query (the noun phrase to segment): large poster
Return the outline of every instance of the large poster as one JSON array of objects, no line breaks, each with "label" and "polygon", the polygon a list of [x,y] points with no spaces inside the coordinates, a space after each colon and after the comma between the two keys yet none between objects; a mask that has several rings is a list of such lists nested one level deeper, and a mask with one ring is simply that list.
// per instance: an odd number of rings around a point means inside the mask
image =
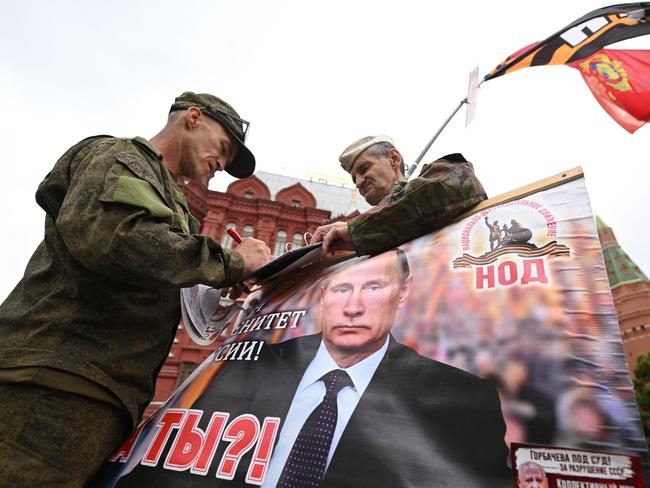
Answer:
[{"label": "large poster", "polygon": [[[516,463],[532,460],[508,450],[517,446],[569,448],[596,453],[614,453],[629,459],[626,483],[605,486],[642,486],[642,464],[647,470],[647,452],[625,358],[594,220],[581,172],[573,177],[486,204],[453,225],[376,257],[351,259],[328,266],[318,265],[283,275],[251,293],[230,326],[228,338],[112,458],[97,478],[96,486],[155,487],[292,487],[504,487],[527,486]],[[583,480],[568,473],[562,482]]]}]

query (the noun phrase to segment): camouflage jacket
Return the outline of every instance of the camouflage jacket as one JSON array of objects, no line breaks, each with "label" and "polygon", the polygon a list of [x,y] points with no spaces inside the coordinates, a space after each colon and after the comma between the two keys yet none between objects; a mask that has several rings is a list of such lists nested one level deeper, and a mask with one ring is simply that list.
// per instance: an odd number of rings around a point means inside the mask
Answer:
[{"label": "camouflage jacket", "polygon": [[348,225],[353,245],[358,255],[372,255],[380,253],[423,235],[445,227],[457,217],[487,198],[482,185],[474,173],[473,166],[461,154],[455,153],[444,157],[424,166],[419,176],[409,181],[399,181],[392,184],[391,191],[377,206],[349,221]]},{"label": "camouflage jacket", "polygon": [[190,216],[186,201],[162,160],[162,155],[143,138],[123,139],[101,136],[82,141],[64,154],[38,188],[36,200],[46,213],[45,236],[28,263],[24,276],[0,308],[0,373],[30,370],[56,370],[58,377],[79,378],[92,386],[98,385],[113,395],[136,423],[153,396],[157,374],[168,355],[180,317],[179,288],[201,283],[219,287],[232,285],[243,277],[243,259],[239,253],[222,249],[212,238],[198,234],[198,222]]}]

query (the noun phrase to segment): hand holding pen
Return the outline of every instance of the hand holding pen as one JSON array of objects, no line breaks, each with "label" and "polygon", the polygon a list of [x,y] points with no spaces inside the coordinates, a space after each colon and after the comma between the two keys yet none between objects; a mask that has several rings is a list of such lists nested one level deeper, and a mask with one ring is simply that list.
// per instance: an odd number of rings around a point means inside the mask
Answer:
[{"label": "hand holding pen", "polygon": [[[227,228],[226,231],[236,243],[235,249],[244,259],[244,264],[245,276],[268,262],[272,259],[270,250],[264,242],[253,238],[242,238],[234,228]],[[230,296],[231,300],[236,300],[244,292],[249,293],[248,289],[244,283],[239,283],[231,289],[224,288],[221,292],[222,297]]]},{"label": "hand holding pen", "polygon": [[245,274],[248,274],[269,262],[271,259],[271,252],[267,245],[262,241],[251,237],[242,238],[234,228],[229,228],[225,230],[233,239],[237,244],[234,249],[244,258],[244,264]]}]

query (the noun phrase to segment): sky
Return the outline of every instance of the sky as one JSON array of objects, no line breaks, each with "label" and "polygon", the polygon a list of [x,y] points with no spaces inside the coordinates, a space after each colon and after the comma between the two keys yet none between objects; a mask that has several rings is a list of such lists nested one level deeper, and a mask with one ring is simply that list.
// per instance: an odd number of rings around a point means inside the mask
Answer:
[{"label": "sky", "polygon": [[[467,92],[469,72],[478,65],[481,78],[511,53],[554,32],[587,13],[611,3],[584,0],[532,2],[468,0],[461,2],[355,0],[319,2],[253,0],[238,2],[216,0],[83,2],[67,0],[11,0],[4,2],[0,22],[0,89],[3,115],[0,119],[0,216],[2,223],[0,246],[0,300],[5,298],[21,277],[30,256],[42,238],[44,214],[33,199],[37,187],[63,152],[77,141],[94,134],[150,138],[162,128],[172,99],[187,90],[212,93],[230,102],[251,125],[248,145],[256,156],[258,169],[302,178],[309,171],[345,176],[336,159],[344,147],[355,139],[370,134],[390,134],[408,163],[413,161]],[[462,152],[473,164],[490,197],[581,165],[593,209],[614,231],[622,247],[647,275],[650,271],[650,232],[643,215],[650,205],[650,127],[643,127],[631,136],[599,107],[577,70],[564,66],[528,68],[484,83],[478,91],[476,119],[466,129],[464,109],[458,113],[424,158],[425,163],[450,152]],[[650,35],[608,47],[650,49]],[[232,179],[217,173],[210,188],[223,190]]]}]

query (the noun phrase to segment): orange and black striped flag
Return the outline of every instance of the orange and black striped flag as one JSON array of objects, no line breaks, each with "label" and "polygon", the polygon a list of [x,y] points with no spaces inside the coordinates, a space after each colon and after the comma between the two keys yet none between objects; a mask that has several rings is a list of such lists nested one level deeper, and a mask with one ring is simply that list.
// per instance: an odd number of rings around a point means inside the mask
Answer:
[{"label": "orange and black striped flag", "polygon": [[586,58],[607,45],[627,39],[650,33],[650,2],[639,2],[614,5],[595,10],[583,16],[549,37],[546,40],[529,45],[513,54],[484,77],[483,82],[523,68],[534,66],[568,64]]}]

